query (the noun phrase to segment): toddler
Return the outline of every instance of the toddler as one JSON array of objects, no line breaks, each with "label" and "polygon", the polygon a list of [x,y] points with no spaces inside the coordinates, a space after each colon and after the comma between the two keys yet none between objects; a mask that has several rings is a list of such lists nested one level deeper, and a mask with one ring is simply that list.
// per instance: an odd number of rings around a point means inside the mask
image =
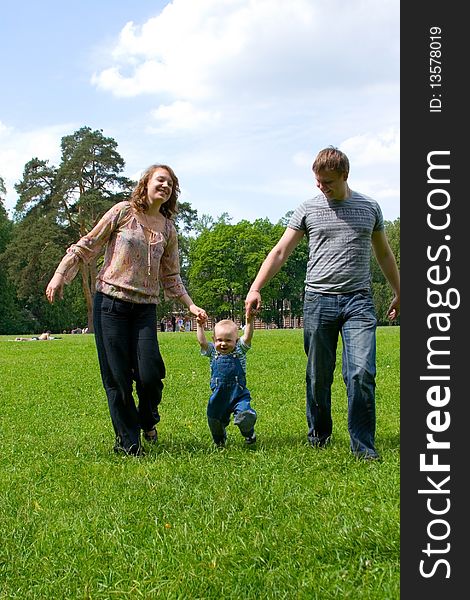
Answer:
[{"label": "toddler", "polygon": [[245,329],[242,337],[238,339],[238,332],[237,325],[231,320],[221,320],[214,325],[213,342],[207,342],[204,326],[207,321],[206,317],[197,317],[197,338],[200,345],[201,355],[209,357],[211,370],[210,388],[212,392],[207,405],[207,414],[208,424],[215,444],[220,447],[225,446],[226,436],[226,428],[230,421],[230,415],[234,414],[234,423],[238,426],[246,444],[250,445],[256,442],[254,427],[257,417],[256,411],[251,407],[251,395],[246,386],[246,353],[251,347],[251,343],[254,327],[254,315],[247,312]]}]

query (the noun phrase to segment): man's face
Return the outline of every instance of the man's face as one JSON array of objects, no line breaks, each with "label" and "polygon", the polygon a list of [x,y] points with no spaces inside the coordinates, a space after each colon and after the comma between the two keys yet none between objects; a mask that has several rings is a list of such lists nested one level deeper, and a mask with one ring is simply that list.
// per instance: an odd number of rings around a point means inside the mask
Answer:
[{"label": "man's face", "polygon": [[348,194],[347,175],[336,171],[326,170],[322,170],[314,173],[317,186],[326,197],[331,200],[342,200],[346,198]]}]

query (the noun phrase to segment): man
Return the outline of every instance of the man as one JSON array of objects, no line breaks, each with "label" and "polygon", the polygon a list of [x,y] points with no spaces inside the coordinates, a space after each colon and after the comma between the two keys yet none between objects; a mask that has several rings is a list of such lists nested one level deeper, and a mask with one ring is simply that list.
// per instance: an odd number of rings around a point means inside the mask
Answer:
[{"label": "man", "polygon": [[309,256],[307,265],[304,310],[304,348],[308,358],[306,374],[306,409],[308,428],[308,440],[313,447],[324,447],[330,440],[333,425],[331,415],[331,392],[339,333],[343,340],[342,371],[348,395],[348,426],[351,450],[357,457],[367,459],[379,458],[375,446],[376,413],[375,406],[376,342],[376,316],[371,293],[370,258],[373,249],[379,265],[394,293],[387,315],[392,320],[398,316],[400,297],[400,279],[396,261],[387,239],[380,207],[373,199],[352,190],[348,187],[349,163],[347,156],[335,147],[331,146],[320,151],[313,164],[312,168],[320,194],[300,205],[292,216],[284,234],[265,259],[247,295],[245,302],[246,310],[257,311],[261,305],[260,289],[276,275],[305,234],[309,242]]}]

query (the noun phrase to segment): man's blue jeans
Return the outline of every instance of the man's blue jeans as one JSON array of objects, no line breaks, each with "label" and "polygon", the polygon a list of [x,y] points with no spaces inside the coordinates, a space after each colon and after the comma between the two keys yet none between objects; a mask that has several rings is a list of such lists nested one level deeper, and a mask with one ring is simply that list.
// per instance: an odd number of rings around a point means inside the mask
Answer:
[{"label": "man's blue jeans", "polygon": [[344,294],[326,294],[306,292],[304,307],[304,348],[308,358],[306,373],[306,408],[309,440],[312,445],[323,445],[327,443],[332,433],[331,400],[331,389],[336,361],[338,334],[341,334],[343,344],[342,363],[342,375],[346,385],[348,402],[348,427],[352,452],[359,456],[377,456],[375,445],[376,414],[375,407],[376,341],[376,316],[372,296],[367,290]]}]

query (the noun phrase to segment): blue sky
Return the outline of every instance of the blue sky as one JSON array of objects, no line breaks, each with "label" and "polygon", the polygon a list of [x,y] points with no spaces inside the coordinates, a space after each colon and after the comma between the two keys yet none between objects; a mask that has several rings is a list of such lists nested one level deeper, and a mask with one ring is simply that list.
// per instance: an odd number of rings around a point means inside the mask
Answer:
[{"label": "blue sky", "polygon": [[126,164],[125,174],[135,179],[153,162],[170,163],[179,177],[182,190],[181,198],[202,214],[217,217],[226,211],[235,223],[242,219],[268,218],[273,223],[317,191],[310,166],[318,150],[333,143],[347,153],[351,161],[350,187],[377,199],[387,220],[399,218],[399,0],[250,0],[178,0],[166,1],[83,0],[75,2],[23,0],[19,3],[3,2],[0,23],[0,46],[2,93],[0,97],[0,174],[7,186],[5,205],[11,211],[17,201],[13,185],[21,179],[25,163],[35,156],[59,165],[61,138],[84,126],[102,130],[105,136],[113,137]]}]

